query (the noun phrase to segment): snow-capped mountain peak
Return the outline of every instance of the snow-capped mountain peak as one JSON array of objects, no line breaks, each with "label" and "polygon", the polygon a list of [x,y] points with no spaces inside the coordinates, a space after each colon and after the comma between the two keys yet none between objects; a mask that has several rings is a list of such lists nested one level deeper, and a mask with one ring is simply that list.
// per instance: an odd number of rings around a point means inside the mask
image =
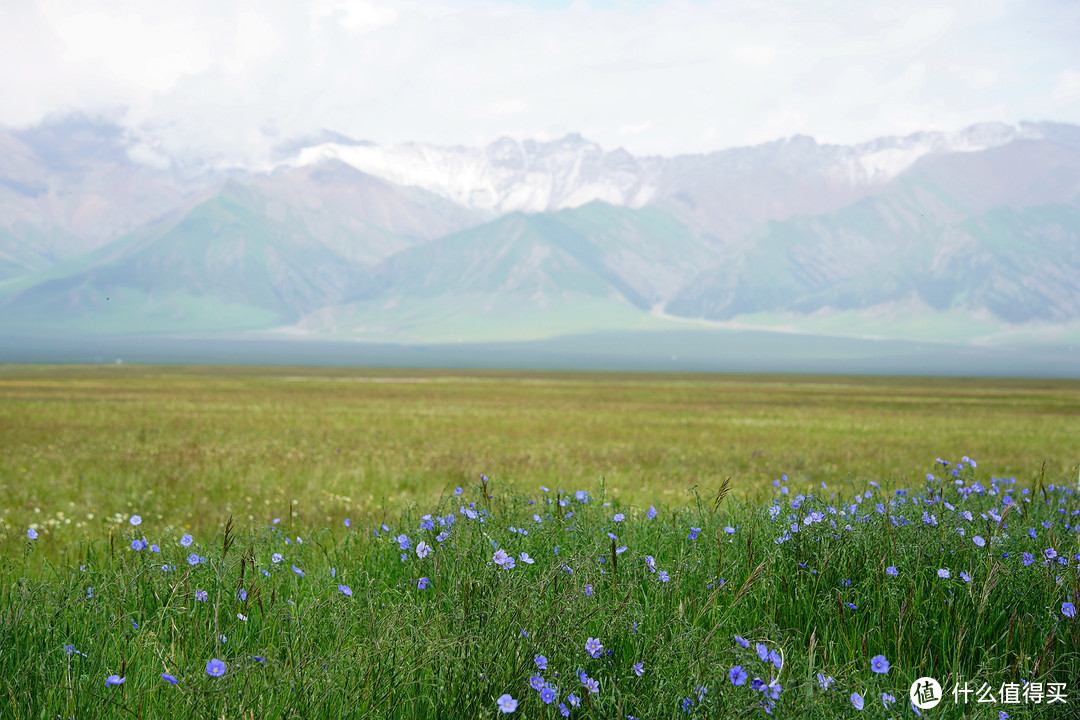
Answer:
[{"label": "snow-capped mountain peak", "polygon": [[902,137],[890,137],[880,138],[844,149],[843,159],[834,166],[834,175],[845,175],[854,184],[879,184],[895,178],[924,156],[960,152],[976,152],[1003,145],[1018,139],[1036,139],[1042,137],[1036,126],[1028,124],[1013,126],[1001,123],[981,123],[952,133],[936,132],[921,132]]},{"label": "snow-capped mountain peak", "polygon": [[637,158],[621,148],[606,152],[597,144],[574,133],[553,141],[520,140],[504,136],[483,148],[459,146],[448,147],[414,143],[388,145],[356,144],[337,140],[306,146],[281,164],[297,167],[334,159],[396,184],[422,188],[470,208],[501,214],[517,211],[532,213],[577,207],[596,200],[619,206],[641,207],[665,192],[665,188],[685,186],[685,176],[704,172],[733,178],[768,168],[791,174],[814,175],[856,189],[877,187],[893,179],[927,155],[985,150],[1017,140],[1042,138],[1054,129],[1043,124],[1022,123],[1016,126],[986,122],[953,133],[922,132],[902,137],[884,137],[853,146],[819,144],[807,136],[798,136],[761,145],[672,158],[651,157]]},{"label": "snow-capped mountain peak", "polygon": [[411,143],[383,146],[348,145],[332,142],[304,148],[287,164],[301,166],[336,158],[364,172],[401,185],[419,187],[474,209],[487,210],[500,214],[516,211],[539,212],[579,206],[598,199],[616,205],[641,205],[649,198],[640,192],[642,172],[639,163],[623,149],[605,153],[600,146],[577,135],[569,135],[558,140],[547,142],[501,138],[484,148],[446,147]]}]

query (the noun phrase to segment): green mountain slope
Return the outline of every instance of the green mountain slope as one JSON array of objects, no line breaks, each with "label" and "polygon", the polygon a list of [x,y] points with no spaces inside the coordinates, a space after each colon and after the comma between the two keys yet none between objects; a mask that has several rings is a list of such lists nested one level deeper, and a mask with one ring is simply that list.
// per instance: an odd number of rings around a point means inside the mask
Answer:
[{"label": "green mountain slope", "polygon": [[337,159],[251,180],[248,185],[255,191],[253,199],[259,212],[275,222],[289,225],[352,261],[373,264],[416,243],[425,242],[480,224],[490,218],[421,189],[398,186],[359,171]]},{"label": "green mountain slope", "polygon": [[[481,217],[422,190],[398,187],[338,162],[328,162],[225,186],[214,196],[142,227],[97,250],[53,266],[39,261],[15,240],[8,244],[0,234],[0,327],[27,332],[136,333],[191,333],[252,330],[290,324],[316,309],[339,302],[348,289],[358,287],[367,269],[386,257],[432,237],[476,224]],[[12,266],[4,283],[4,269]]]},{"label": "green mountain slope", "polygon": [[85,332],[192,332],[262,328],[293,321],[304,313],[339,298],[343,288],[356,281],[357,267],[292,225],[273,221],[257,209],[261,198],[251,190],[230,184],[215,197],[179,217],[154,224],[79,259],[8,288],[8,294],[0,308],[0,321],[4,326],[31,329],[54,328]]},{"label": "green mountain slope", "polygon": [[1065,322],[1080,318],[1080,204],[1056,204],[1022,209],[996,208],[960,224],[956,231],[957,246],[933,268],[937,285],[946,289],[940,291],[941,305],[984,308],[1006,321],[1014,323],[1033,321]]},{"label": "green mountain slope", "polygon": [[514,213],[487,224],[396,254],[373,270],[371,281],[354,299],[369,299],[380,296],[430,297],[452,293],[512,294],[541,301],[546,297],[569,293],[618,298],[640,308],[647,308],[677,288],[705,262],[715,257],[715,252],[683,226],[656,209],[632,210],[595,202],[578,209],[532,215]]},{"label": "green mountain slope", "polygon": [[31,274],[45,269],[53,264],[53,260],[47,253],[38,249],[43,243],[34,242],[29,233],[25,233],[21,236],[5,228],[0,227],[0,282]]},{"label": "green mountain slope", "polygon": [[914,301],[928,313],[960,312],[1001,323],[1062,322],[1080,319],[1080,205],[1066,204],[1018,209],[997,208],[951,225],[937,226],[910,218],[904,221],[878,200],[869,200],[828,217],[772,224],[751,248],[725,266],[702,275],[666,307],[667,312],[682,316],[725,320],[758,313],[805,315],[826,311],[861,311],[887,304]]},{"label": "green mountain slope", "polygon": [[[862,313],[864,322],[851,325],[851,332],[872,332],[882,308],[899,307],[917,314],[951,313],[970,322],[977,318],[989,330],[1014,323],[1072,321],[1080,316],[1080,153],[1042,143],[1014,143],[992,151],[935,157],[919,164],[883,192],[826,215],[770,223],[693,280],[664,309],[673,315],[721,320],[753,318],[755,322],[780,322],[797,327],[820,326],[820,314]],[[1058,202],[1031,206],[1040,198]],[[1046,167],[1048,175],[1032,170]]]},{"label": "green mountain slope", "polygon": [[296,329],[311,333],[415,342],[437,342],[505,338],[527,339],[603,329],[667,327],[671,323],[654,317],[648,311],[716,256],[714,252],[690,231],[659,210],[618,208],[598,202],[570,210],[532,215],[518,213],[396,254],[379,264],[341,307],[323,309],[307,317]]}]

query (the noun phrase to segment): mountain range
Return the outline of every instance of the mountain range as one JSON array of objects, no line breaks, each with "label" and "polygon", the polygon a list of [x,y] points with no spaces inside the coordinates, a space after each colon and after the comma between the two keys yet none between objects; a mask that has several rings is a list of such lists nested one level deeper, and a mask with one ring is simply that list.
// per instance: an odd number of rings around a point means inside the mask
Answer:
[{"label": "mountain range", "polygon": [[607,151],[576,134],[548,142],[502,138],[483,148],[439,147],[414,143],[381,146],[328,132],[284,141],[260,167],[183,167],[160,153],[151,140],[103,121],[73,116],[22,129],[0,129],[0,337],[112,336],[306,339],[412,344],[537,340],[584,333],[633,331],[646,343],[659,332],[754,329],[813,335],[1007,346],[1080,344],[1080,127],[1056,123],[980,124],[955,133],[928,132],[847,146],[822,144],[803,136],[699,155],[638,158],[621,149]]}]

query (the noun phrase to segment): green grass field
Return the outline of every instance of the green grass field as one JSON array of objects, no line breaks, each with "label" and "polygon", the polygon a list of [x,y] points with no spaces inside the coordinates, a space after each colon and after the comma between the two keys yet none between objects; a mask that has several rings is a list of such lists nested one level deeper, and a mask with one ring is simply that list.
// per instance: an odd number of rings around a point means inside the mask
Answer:
[{"label": "green grass field", "polygon": [[[1080,437],[1080,382],[300,369],[10,366],[0,369],[0,717],[250,717],[553,718],[916,717],[907,690],[920,675],[941,681],[947,700],[923,717],[1063,718],[1080,708],[1080,624],[1074,616],[1080,596],[1076,437]],[[957,704],[949,691],[964,681],[1046,695],[1010,704]],[[1048,702],[1056,688],[1067,702]]]},{"label": "green grass field", "polygon": [[903,487],[927,472],[937,457],[970,455],[999,475],[1029,482],[1046,462],[1047,478],[1077,478],[1080,426],[1080,381],[549,373],[284,368],[60,367],[10,366],[0,369],[0,503],[4,533],[32,522],[70,521],[91,532],[107,531],[114,513],[152,512],[167,524],[192,530],[221,526],[231,512],[241,525],[280,515],[291,502],[300,522],[324,523],[365,512],[381,517],[486,474],[503,485],[531,490],[540,485],[583,485],[603,477],[613,495],[631,503],[683,503],[690,488],[714,489],[728,476],[736,496],[747,497],[786,473],[800,489],[827,482],[861,488],[870,479]]}]

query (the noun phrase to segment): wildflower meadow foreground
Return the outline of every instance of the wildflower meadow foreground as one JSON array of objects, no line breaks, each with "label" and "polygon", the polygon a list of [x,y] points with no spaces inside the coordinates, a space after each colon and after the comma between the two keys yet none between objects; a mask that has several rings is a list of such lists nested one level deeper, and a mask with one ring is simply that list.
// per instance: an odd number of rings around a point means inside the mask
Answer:
[{"label": "wildflower meadow foreground", "polygon": [[[602,482],[588,489],[543,487],[522,495],[486,478],[400,516],[347,520],[334,527],[297,527],[287,516],[240,529],[229,519],[215,536],[199,536],[152,521],[154,508],[140,508],[107,537],[78,536],[63,526],[29,526],[1,542],[0,571],[0,718],[188,717],[599,718],[907,718],[911,717],[1080,718],[1080,504],[1075,487],[990,477],[969,458],[954,463],[938,460],[917,488],[867,487],[841,493],[780,478],[761,501],[736,500],[727,482],[679,507],[630,507],[610,499]],[[933,689],[919,678],[932,678],[940,687],[937,707],[925,707]]]}]

